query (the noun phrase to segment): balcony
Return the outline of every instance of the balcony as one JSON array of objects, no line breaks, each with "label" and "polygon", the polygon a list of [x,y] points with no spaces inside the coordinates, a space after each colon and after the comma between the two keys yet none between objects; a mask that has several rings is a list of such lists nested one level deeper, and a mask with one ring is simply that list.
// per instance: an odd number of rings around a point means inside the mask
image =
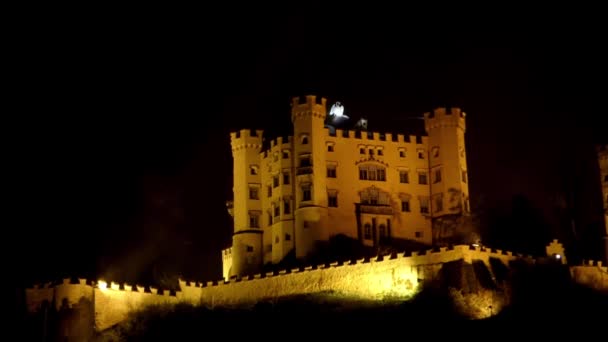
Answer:
[{"label": "balcony", "polygon": [[393,213],[393,208],[387,205],[379,205],[361,204],[360,207],[360,212],[363,213],[375,214],[384,215],[392,215]]},{"label": "balcony", "polygon": [[313,173],[313,167],[311,166],[301,166],[303,167],[298,167],[296,171],[296,175],[300,175],[311,174]]}]

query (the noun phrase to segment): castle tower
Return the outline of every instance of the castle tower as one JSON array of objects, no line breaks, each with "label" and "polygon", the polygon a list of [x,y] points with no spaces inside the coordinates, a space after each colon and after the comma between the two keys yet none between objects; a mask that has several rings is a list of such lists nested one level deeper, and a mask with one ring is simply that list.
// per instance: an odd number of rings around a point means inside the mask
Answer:
[{"label": "castle tower", "polygon": [[605,255],[604,258],[607,263],[608,261],[608,145],[601,145],[597,147],[598,159],[599,166],[601,179],[600,179],[602,190],[603,208],[604,214],[605,234],[603,238],[604,240],[604,251]]},{"label": "castle tower", "polygon": [[303,103],[298,96],[293,98],[291,108],[294,131],[293,143],[294,153],[293,161],[296,175],[294,184],[295,210],[295,244],[297,258],[304,258],[314,252],[316,242],[329,240],[329,234],[326,227],[327,219],[327,200],[326,171],[324,125],[326,114],[326,99],[322,98],[320,103],[317,102],[316,96],[308,95]]},{"label": "castle tower", "polygon": [[233,211],[234,229],[232,251],[232,264],[229,276],[251,274],[259,271],[263,263],[262,238],[263,233],[261,224],[262,214],[261,196],[262,196],[260,168],[260,151],[262,147],[262,130],[254,130],[245,129],[230,134],[233,159]]},{"label": "castle tower", "polygon": [[424,114],[425,128],[429,138],[428,150],[423,157],[428,158],[431,205],[431,212],[433,220],[433,229],[435,230],[436,223],[438,218],[444,218],[466,215],[470,212],[467,167],[465,145],[465,113],[459,108],[436,108],[433,112]]}]

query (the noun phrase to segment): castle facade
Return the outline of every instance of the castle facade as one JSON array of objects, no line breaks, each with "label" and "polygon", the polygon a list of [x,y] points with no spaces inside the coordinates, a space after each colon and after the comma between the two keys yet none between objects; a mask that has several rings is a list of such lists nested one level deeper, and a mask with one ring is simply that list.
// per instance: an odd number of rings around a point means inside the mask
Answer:
[{"label": "castle facade", "polygon": [[263,131],[246,129],[230,134],[233,160],[233,200],[228,202],[228,208],[234,223],[232,246],[222,251],[224,279],[259,272],[263,265],[280,263],[291,252],[298,260],[305,260],[316,253],[320,245],[341,234],[358,241],[364,246],[377,248],[399,240],[414,241],[427,245],[434,243],[433,221],[443,217],[467,215],[470,209],[465,144],[465,113],[458,108],[439,108],[424,114],[425,136],[382,133],[360,130],[332,129],[326,126],[327,108],[325,99],[307,95],[304,100],[297,97],[292,99],[291,108],[293,135],[271,141],[269,148],[263,149]]}]

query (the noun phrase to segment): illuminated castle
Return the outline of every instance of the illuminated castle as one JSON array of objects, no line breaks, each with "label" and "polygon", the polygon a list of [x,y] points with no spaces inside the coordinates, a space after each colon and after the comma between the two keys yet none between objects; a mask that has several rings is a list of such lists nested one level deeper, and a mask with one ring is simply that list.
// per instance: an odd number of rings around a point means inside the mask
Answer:
[{"label": "illuminated castle", "polygon": [[306,96],[305,101],[293,97],[291,108],[293,136],[272,140],[268,149],[263,149],[263,131],[246,129],[230,134],[234,168],[233,201],[228,201],[228,209],[234,220],[233,246],[222,251],[224,279],[259,272],[263,265],[280,263],[291,252],[299,261],[308,259],[333,237],[341,235],[357,240],[361,245],[376,249],[398,241],[413,241],[427,245],[439,242],[439,229],[435,223],[441,218],[466,216],[469,211],[469,196],[465,147],[465,113],[458,108],[438,108],[424,115],[426,136],[396,135],[360,130],[338,130],[326,127],[326,98],[318,99],[314,96]]}]

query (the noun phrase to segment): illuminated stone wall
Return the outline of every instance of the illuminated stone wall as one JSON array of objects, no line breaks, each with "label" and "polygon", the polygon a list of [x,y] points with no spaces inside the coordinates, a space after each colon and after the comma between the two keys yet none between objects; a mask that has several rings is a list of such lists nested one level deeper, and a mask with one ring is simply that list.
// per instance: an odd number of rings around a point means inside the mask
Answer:
[{"label": "illuminated stone wall", "polygon": [[573,280],[577,283],[602,292],[608,293],[608,267],[602,265],[602,261],[587,261],[587,263],[579,266],[571,266],[570,270]]},{"label": "illuminated stone wall", "polygon": [[[71,284],[66,280],[55,286],[39,286],[26,290],[27,307],[30,313],[38,311],[45,300],[59,308],[56,303],[72,306],[83,300],[91,300],[94,305],[96,330],[104,330],[125,320],[131,312],[141,309],[148,305],[159,304],[174,304],[182,302],[210,307],[252,304],[261,300],[270,300],[286,296],[324,292],[328,291],[353,298],[372,299],[381,299],[387,296],[406,298],[415,295],[424,281],[434,279],[444,263],[460,260],[470,263],[474,261],[482,261],[488,265],[491,259],[498,259],[507,266],[513,259],[524,259],[535,263],[532,257],[502,251],[459,245],[452,249],[442,248],[435,253],[430,250],[396,255],[392,259],[387,256],[382,259],[359,260],[353,263],[321,265],[301,269],[285,270],[274,274],[254,275],[238,281],[227,282],[223,281],[203,283],[180,281],[180,290],[174,296],[165,291],[161,295],[154,287],[147,293],[143,287],[110,283],[108,287],[101,281],[93,283],[81,279],[78,284]],[[590,262],[585,265],[569,267],[574,281],[601,291],[608,291],[608,269],[599,262]]]}]

